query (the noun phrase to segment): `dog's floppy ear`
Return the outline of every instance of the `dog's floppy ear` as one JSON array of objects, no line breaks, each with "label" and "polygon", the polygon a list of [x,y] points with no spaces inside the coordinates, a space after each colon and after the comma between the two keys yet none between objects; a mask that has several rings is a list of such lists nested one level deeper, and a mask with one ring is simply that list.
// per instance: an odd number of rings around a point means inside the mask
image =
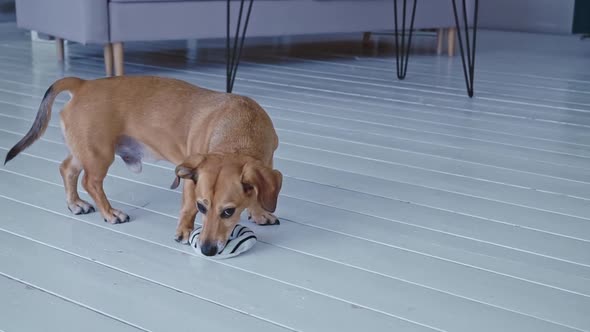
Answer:
[{"label": "dog's floppy ear", "polygon": [[278,171],[265,166],[258,162],[249,162],[244,165],[242,173],[242,184],[244,189],[247,194],[255,193],[262,208],[269,212],[274,212],[276,208],[278,197],[282,184],[282,174]]},{"label": "dog's floppy ear", "polygon": [[198,172],[197,172],[199,165],[207,158],[203,155],[198,154],[191,156],[185,160],[182,164],[178,165],[175,170],[176,177],[170,188],[175,190],[179,186],[181,177],[183,179],[192,179],[196,183],[198,176]]}]

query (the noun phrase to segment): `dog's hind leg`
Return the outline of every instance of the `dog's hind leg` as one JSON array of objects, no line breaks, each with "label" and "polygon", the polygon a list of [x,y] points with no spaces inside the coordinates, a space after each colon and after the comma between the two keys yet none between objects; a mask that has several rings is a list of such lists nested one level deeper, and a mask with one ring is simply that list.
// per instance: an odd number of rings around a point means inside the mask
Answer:
[{"label": "dog's hind leg", "polygon": [[91,213],[95,211],[93,206],[80,198],[77,189],[78,179],[82,169],[81,163],[70,154],[60,165],[60,173],[63,179],[66,196],[66,202],[69,210],[75,215]]},{"label": "dog's hind leg", "polygon": [[95,202],[98,209],[101,213],[105,221],[114,224],[128,222],[130,219],[128,215],[119,210],[113,208],[107,198],[103,188],[103,181],[107,174],[108,169],[114,160],[114,150],[109,154],[111,155],[105,153],[102,157],[97,156],[91,160],[82,160],[82,164],[84,165],[84,175],[82,181],[84,188],[88,192]]}]

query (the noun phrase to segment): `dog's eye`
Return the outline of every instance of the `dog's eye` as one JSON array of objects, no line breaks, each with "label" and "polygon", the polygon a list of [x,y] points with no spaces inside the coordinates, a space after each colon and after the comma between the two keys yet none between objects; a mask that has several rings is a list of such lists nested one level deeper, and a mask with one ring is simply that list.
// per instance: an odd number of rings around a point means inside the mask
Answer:
[{"label": "dog's eye", "polygon": [[204,205],[199,202],[197,204],[198,209],[202,214],[206,214],[207,213],[207,209]]},{"label": "dog's eye", "polygon": [[227,208],[229,209],[225,209],[221,214],[221,217],[224,218],[230,218],[235,212],[235,208]]}]

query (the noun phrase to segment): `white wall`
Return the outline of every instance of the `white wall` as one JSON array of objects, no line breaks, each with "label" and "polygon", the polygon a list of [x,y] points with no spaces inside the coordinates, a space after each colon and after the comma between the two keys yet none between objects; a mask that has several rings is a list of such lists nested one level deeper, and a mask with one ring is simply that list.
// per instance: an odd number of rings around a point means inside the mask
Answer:
[{"label": "white wall", "polygon": [[480,0],[479,20],[481,28],[535,32],[562,33],[567,34],[571,33],[575,0]]}]

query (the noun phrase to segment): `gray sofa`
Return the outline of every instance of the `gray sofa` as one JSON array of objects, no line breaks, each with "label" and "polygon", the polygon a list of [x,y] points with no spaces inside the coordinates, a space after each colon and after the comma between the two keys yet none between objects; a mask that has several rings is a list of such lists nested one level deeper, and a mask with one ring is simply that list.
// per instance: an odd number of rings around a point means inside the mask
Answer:
[{"label": "gray sofa", "polygon": [[[221,38],[226,36],[226,0],[16,0],[17,22],[19,27],[54,36],[57,42],[58,58],[63,59],[63,40],[69,40],[84,44],[104,44],[105,71],[108,76],[112,75],[113,67],[116,75],[123,75],[123,43],[137,41],[173,40],[208,38]],[[275,36],[338,33],[365,33],[365,39],[370,38],[370,31],[393,30],[393,0],[255,0],[246,36]],[[449,56],[454,52],[454,19],[450,0],[419,0],[415,21],[415,29],[438,29],[438,53],[442,51],[443,35],[447,29]],[[239,1],[232,1],[233,18],[237,17]]]}]

